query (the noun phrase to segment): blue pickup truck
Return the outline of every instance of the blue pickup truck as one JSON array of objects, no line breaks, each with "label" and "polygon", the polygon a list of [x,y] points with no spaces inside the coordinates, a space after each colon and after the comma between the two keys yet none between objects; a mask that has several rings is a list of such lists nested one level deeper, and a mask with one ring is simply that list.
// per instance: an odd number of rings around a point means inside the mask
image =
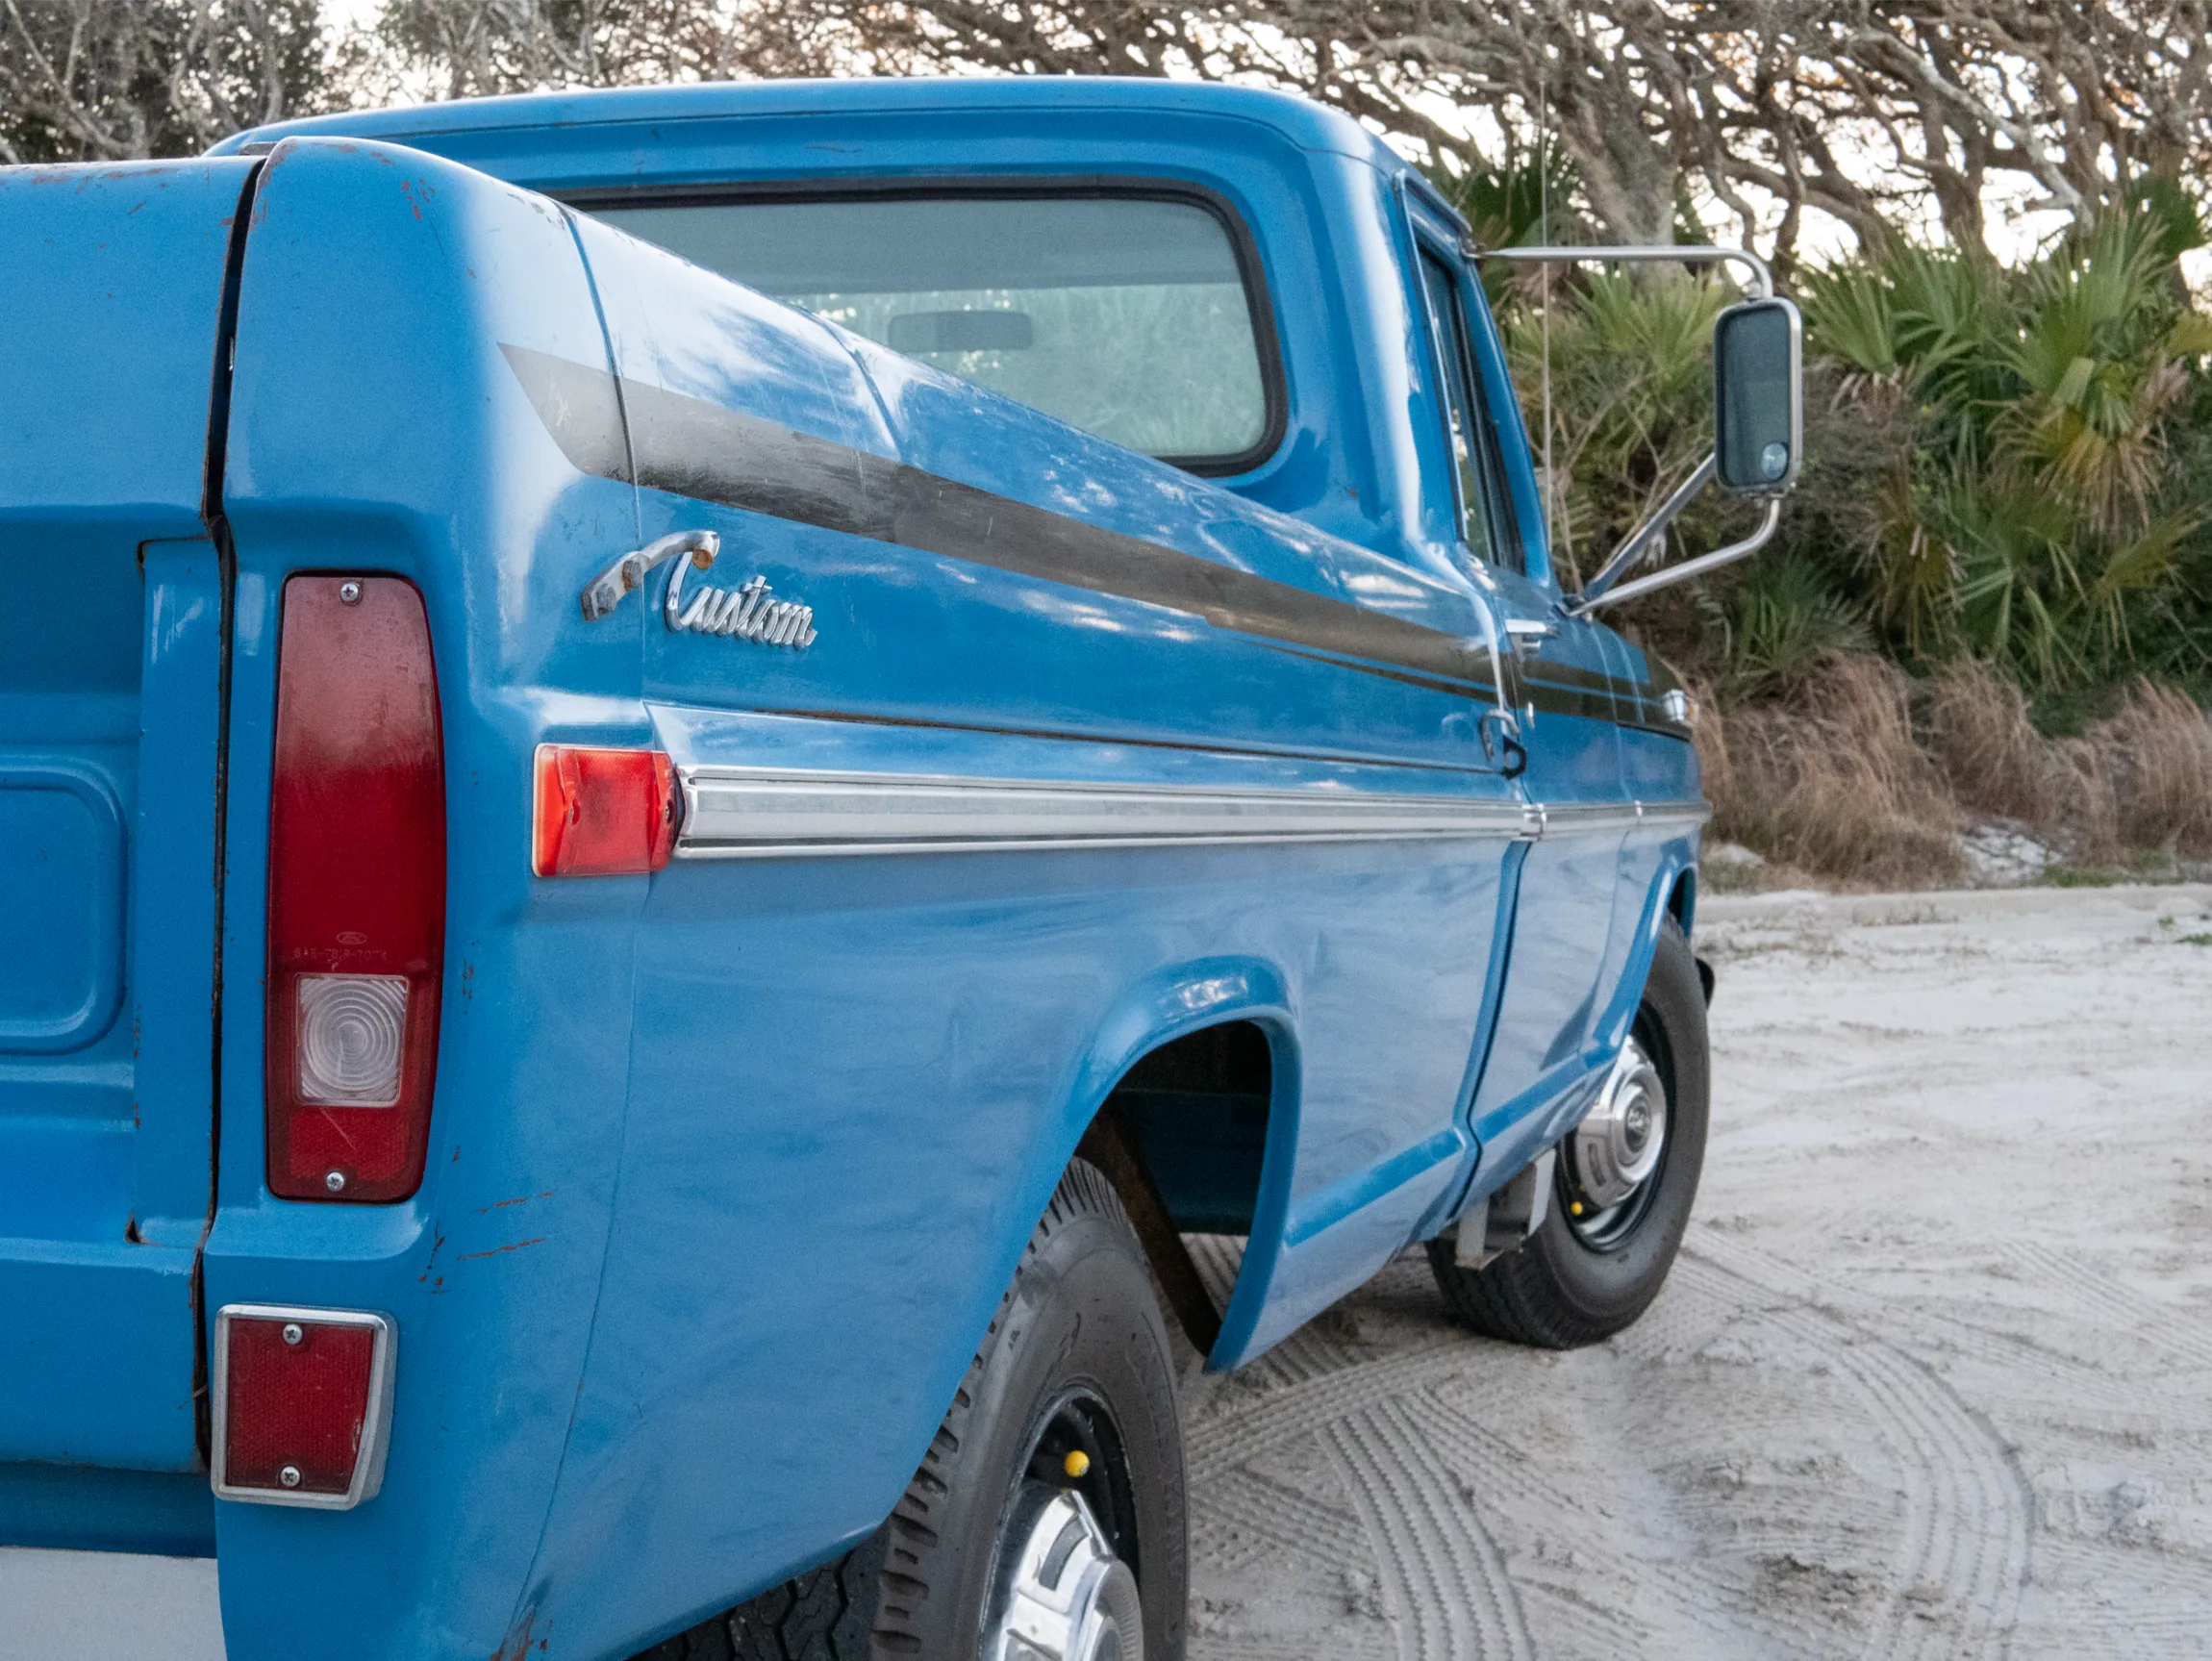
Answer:
[{"label": "blue pickup truck", "polygon": [[[1689,947],[1703,820],[1689,697],[1596,614],[1687,566],[1621,583],[1646,535],[1574,596],[1555,579],[1535,467],[1464,222],[1420,175],[1345,116],[1261,91],[1141,82],[952,82],[724,86],[484,102],[297,122],[186,162],[0,172],[0,1543],[215,1556],[232,1659],[664,1656],[1172,1661],[1183,1653],[1186,1519],[1177,1369],[1245,1364],[1406,1248],[1425,1243],[1446,1312],[1480,1332],[1546,1346],[1593,1343],[1636,1320],[1665,1278],[1695,1196],[1706,1130],[1708,983]],[[1716,334],[1716,459],[1699,474],[1774,509],[1797,469],[1795,312],[1754,295]],[[1186,1246],[1195,1233],[1243,1237],[1234,1288],[1217,1299]]]}]

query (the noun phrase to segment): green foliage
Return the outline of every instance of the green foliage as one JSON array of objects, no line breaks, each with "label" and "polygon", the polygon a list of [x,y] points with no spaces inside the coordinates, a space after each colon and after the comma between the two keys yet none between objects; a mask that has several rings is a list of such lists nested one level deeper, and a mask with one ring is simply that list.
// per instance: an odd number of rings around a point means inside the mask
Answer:
[{"label": "green foliage", "polygon": [[1685,275],[1648,271],[1630,275],[1582,274],[1553,282],[1547,327],[1542,288],[1522,283],[1507,312],[1505,329],[1510,365],[1541,455],[1545,441],[1543,393],[1548,358],[1552,537],[1555,561],[1571,586],[1596,567],[1610,548],[1669,494],[1711,448],[1710,340],[1714,316],[1728,298],[1727,289]]},{"label": "green foliage", "polygon": [[[2018,269],[1951,250],[1893,242],[1871,256],[1800,277],[1808,344],[1807,469],[1786,513],[1780,549],[1708,586],[1700,596],[1658,595],[1629,620],[1653,647],[1736,702],[1784,692],[1824,653],[1873,645],[1925,667],[1968,652],[2004,667],[2045,707],[2143,672],[2201,687],[2212,675],[2212,322],[2192,304],[2175,262],[2205,236],[2189,193],[2169,180],[2139,185],[2126,206],[2076,226]],[[1727,289],[1687,277],[1578,275],[1554,281],[1546,331],[1539,289],[1520,281],[1500,304],[1517,382],[1541,448],[1548,334],[1553,532],[1569,582],[1587,572],[1695,464],[1709,443],[1708,331]],[[1708,496],[1676,528],[1683,551],[1706,548],[1740,525],[1742,512]]]},{"label": "green foliage", "polygon": [[1868,650],[1873,644],[1871,632],[1859,608],[1836,588],[1827,571],[1803,552],[1791,551],[1756,565],[1712,611],[1721,642],[1722,690],[1730,701],[1742,701],[1802,685],[1822,663],[1833,654]]},{"label": "green foliage", "polygon": [[2212,519],[2212,480],[2194,462],[2193,433],[2209,406],[2203,359],[2212,349],[2212,320],[2187,305],[2174,270],[2178,250],[2200,232],[2185,197],[2147,188],[2142,206],[2080,226],[2018,271],[1948,252],[1896,246],[1873,261],[1812,276],[1802,290],[1811,349],[1841,368],[1836,406],[1890,406],[1897,415],[1886,481],[1864,497],[1855,553],[1873,613],[1906,655],[1933,659],[1963,648],[1999,662],[2036,690],[2094,684],[2147,666],[2176,675],[2202,669],[2206,522]]}]

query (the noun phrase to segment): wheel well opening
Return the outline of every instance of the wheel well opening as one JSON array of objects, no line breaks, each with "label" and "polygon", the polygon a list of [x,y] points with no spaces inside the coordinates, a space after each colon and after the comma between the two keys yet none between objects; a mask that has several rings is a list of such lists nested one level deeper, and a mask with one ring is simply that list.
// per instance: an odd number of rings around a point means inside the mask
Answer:
[{"label": "wheel well opening", "polygon": [[1231,1021],[1201,1029],[1160,1046],[1138,1061],[1111,1093],[1102,1112],[1118,1113],[1127,1124],[1176,1229],[1183,1233],[1249,1234],[1258,1195],[1272,1096],[1272,1055],[1267,1032],[1254,1021]]}]

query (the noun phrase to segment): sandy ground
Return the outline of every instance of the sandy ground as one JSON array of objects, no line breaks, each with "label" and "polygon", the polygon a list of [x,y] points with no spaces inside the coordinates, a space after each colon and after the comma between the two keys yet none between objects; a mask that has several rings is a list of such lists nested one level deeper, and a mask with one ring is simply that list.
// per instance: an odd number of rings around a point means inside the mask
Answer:
[{"label": "sandy ground", "polygon": [[1703,1188],[1683,1258],[1645,1321],[1605,1346],[1552,1355],[1454,1335],[1443,1326],[1424,1263],[1409,1257],[1244,1374],[1199,1381],[1187,1397],[1196,1514],[1193,1661],[1457,1661],[1476,1657],[2053,1657],[2212,1655],[2212,889],[1829,899],[1767,896],[1712,905],[1697,944],[1719,971],[1713,1130]]},{"label": "sandy ground", "polygon": [[[1188,1381],[1194,1513],[1192,1661],[1465,1661],[1482,1658],[2212,1656],[2212,888],[1836,899],[1775,894],[1711,903],[1697,944],[1718,969],[1714,1121],[1704,1187],[1682,1262],[1647,1318],[1609,1345],[1559,1356],[1471,1339],[1445,1325],[1424,1264],[1411,1256],[1244,1373]],[[0,1550],[0,1661],[216,1661],[212,1565]]]}]

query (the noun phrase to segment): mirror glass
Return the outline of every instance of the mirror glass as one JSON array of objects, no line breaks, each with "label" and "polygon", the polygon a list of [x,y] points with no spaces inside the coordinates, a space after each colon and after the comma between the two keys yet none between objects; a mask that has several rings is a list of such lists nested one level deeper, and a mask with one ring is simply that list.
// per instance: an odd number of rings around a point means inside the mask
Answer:
[{"label": "mirror glass", "polygon": [[1716,478],[1724,491],[1770,495],[1790,488],[1797,480],[1801,459],[1801,326],[1796,306],[1784,298],[1748,301],[1723,310],[1716,323],[1714,341],[1715,374]]}]

